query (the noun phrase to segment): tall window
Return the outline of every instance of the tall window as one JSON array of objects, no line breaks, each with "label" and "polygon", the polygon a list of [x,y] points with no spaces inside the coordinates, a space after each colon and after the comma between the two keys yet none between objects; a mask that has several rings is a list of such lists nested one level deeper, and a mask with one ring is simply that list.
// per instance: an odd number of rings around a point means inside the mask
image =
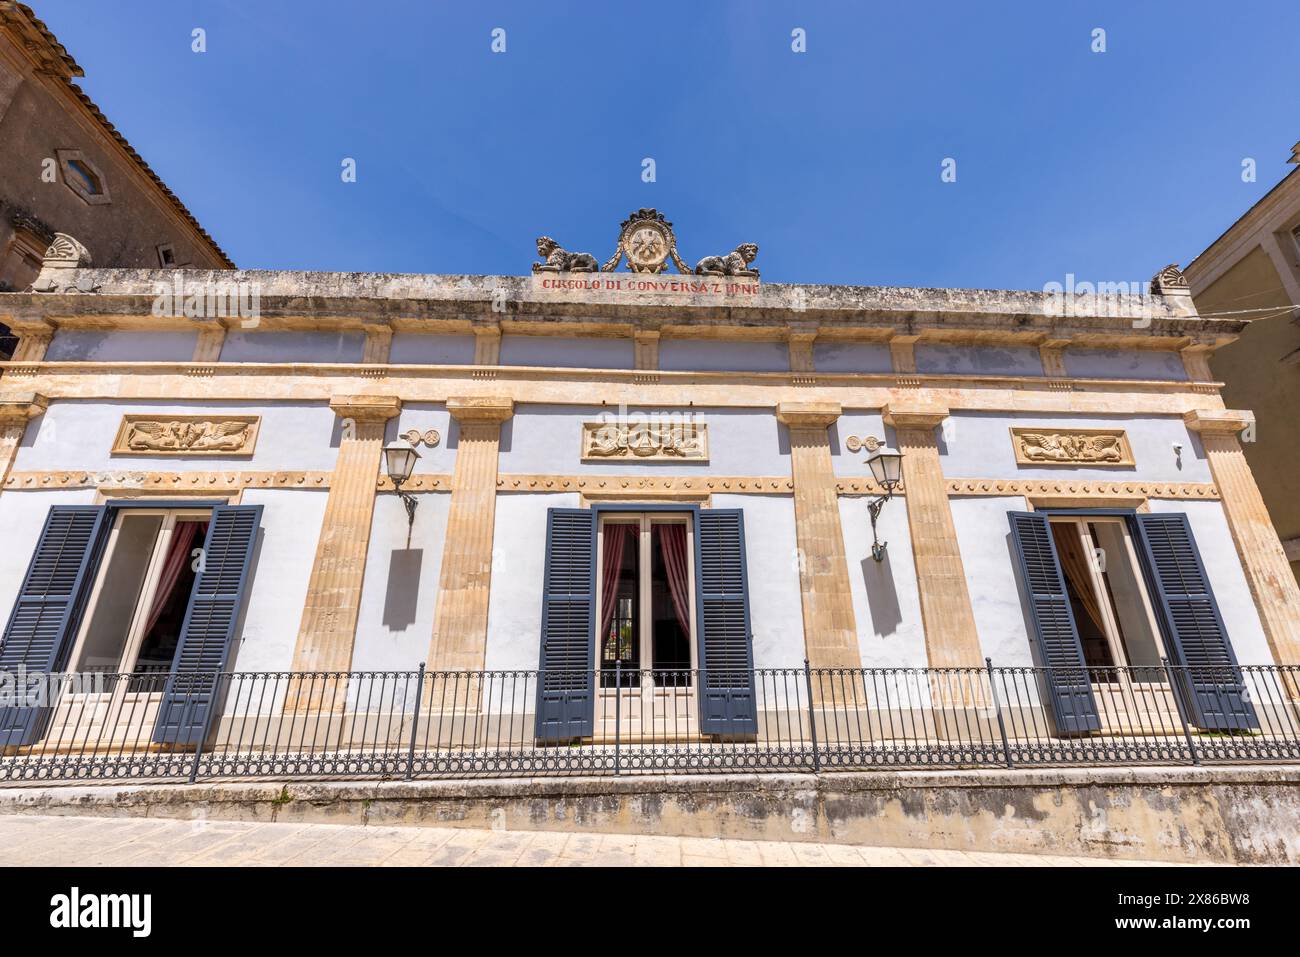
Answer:
[{"label": "tall window", "polygon": [[646,686],[689,687],[696,662],[693,621],[694,613],[693,532],[689,515],[668,513],[628,513],[603,515],[600,525],[597,628],[602,687],[612,687],[617,683],[616,668],[623,669],[623,687]]},{"label": "tall window", "polygon": [[161,691],[173,661],[199,560],[193,553],[203,545],[211,512],[203,509],[128,509],[119,511],[90,594],[87,610],[71,656],[71,671],[130,674],[130,691]]}]

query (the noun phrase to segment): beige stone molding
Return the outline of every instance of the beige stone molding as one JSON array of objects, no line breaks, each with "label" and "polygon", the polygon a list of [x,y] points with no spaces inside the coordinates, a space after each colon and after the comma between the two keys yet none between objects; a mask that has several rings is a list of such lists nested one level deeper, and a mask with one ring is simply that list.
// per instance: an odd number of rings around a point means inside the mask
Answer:
[{"label": "beige stone molding", "polygon": [[[432,491],[450,491],[452,487],[452,476],[448,474],[415,474],[402,483],[402,491],[407,492]],[[395,490],[391,478],[385,474],[378,477],[377,490],[381,491],[390,492]]]},{"label": "beige stone molding", "polygon": [[817,331],[794,328],[787,334],[790,369],[794,373],[806,373],[811,374],[815,372],[814,345],[818,335]]},{"label": "beige stone molding", "polygon": [[[292,662],[293,671],[348,671],[351,663],[386,423],[400,412],[402,402],[394,396],[338,395],[329,402],[336,415],[351,420],[351,427],[343,429],[324,513]],[[298,690],[285,705],[286,710],[326,706],[342,708],[346,689],[329,680]]]},{"label": "beige stone molding", "polygon": [[777,405],[777,418],[788,427],[789,435],[804,633],[806,655],[813,668],[862,667],[828,429],[842,413],[838,403],[784,402]]},{"label": "beige stone molding", "polygon": [[894,373],[906,375],[915,374],[917,371],[914,348],[916,343],[920,339],[920,335],[895,335],[889,339],[892,366]]},{"label": "beige stone molding", "polygon": [[623,459],[647,462],[684,460],[708,462],[708,425],[667,415],[661,420],[649,417],[641,419],[634,416],[627,422],[584,422],[581,433],[581,461],[602,461]]},{"label": "beige stone molding", "polygon": [[502,332],[499,323],[484,323],[474,323],[473,330],[475,338],[475,347],[474,364],[478,366],[497,366],[499,362]]},{"label": "beige stone molding", "polygon": [[[1224,512],[1264,630],[1276,663],[1284,665],[1300,665],[1300,588],[1245,457],[1238,433],[1254,424],[1253,413],[1236,410],[1219,410],[1187,414],[1185,420],[1189,428],[1199,433],[1215,481],[1221,491]],[[1292,680],[1287,687],[1293,698],[1300,698],[1300,682]]]},{"label": "beige stone molding", "polygon": [[29,420],[44,413],[48,404],[46,397],[34,392],[12,394],[0,399],[0,487],[7,487],[11,477],[10,473]]},{"label": "beige stone molding", "polygon": [[491,580],[501,424],[514,413],[511,399],[489,396],[449,397],[446,404],[451,416],[457,420],[459,432],[433,630],[427,660],[432,670],[481,670],[485,664],[488,608]]},{"label": "beige stone molding", "polygon": [[1067,339],[1048,339],[1039,344],[1039,353],[1044,375],[1050,378],[1064,380],[1069,378],[1065,368],[1064,357],[1064,351],[1071,341]]},{"label": "beige stone molding", "polygon": [[218,488],[329,488],[332,473],[324,471],[194,471],[182,472],[110,469],[106,470],[53,470],[12,472],[4,482],[4,488],[14,490],[53,488],[97,488],[102,486],[155,488],[159,490]]},{"label": "beige stone molding", "polygon": [[690,493],[729,493],[784,494],[794,491],[794,481],[791,477],[733,476],[642,476],[527,474],[508,473],[499,475],[496,482],[497,488],[501,492],[524,491],[581,491],[595,493],[683,492]]},{"label": "beige stone molding", "polygon": [[915,400],[884,407],[883,422],[895,428],[907,492],[906,504],[929,667],[979,667],[983,662],[970,596],[938,450],[936,430],[950,411],[938,401]]},{"label": "beige stone molding", "polygon": [[1215,345],[1198,343],[1182,348],[1180,352],[1189,380],[1194,382],[1209,383],[1215,382],[1216,378],[1211,370],[1209,360],[1215,350]]},{"label": "beige stone molding", "polygon": [[1135,466],[1134,458],[1125,429],[1070,428],[1046,430],[1040,428],[1010,427],[1010,433],[1017,464],[1032,466]]},{"label": "beige stone molding", "polygon": [[139,414],[128,414],[123,417],[111,447],[111,454],[115,456],[218,456],[249,456],[253,454],[260,425],[260,415],[231,415],[225,416],[179,415],[160,417]]},{"label": "beige stone molding", "polygon": [[1127,498],[1198,499],[1214,500],[1220,498],[1218,487],[1211,483],[1167,483],[1078,480],[1065,479],[1058,480],[948,479],[947,488],[950,495],[967,496],[1085,496]]},{"label": "beige stone molding", "polygon": [[38,363],[43,361],[53,337],[53,330],[45,332],[20,332],[18,342],[10,361],[14,363]]},{"label": "beige stone molding", "polygon": [[227,327],[221,319],[197,320],[199,329],[192,358],[193,363],[218,363],[227,333]]}]

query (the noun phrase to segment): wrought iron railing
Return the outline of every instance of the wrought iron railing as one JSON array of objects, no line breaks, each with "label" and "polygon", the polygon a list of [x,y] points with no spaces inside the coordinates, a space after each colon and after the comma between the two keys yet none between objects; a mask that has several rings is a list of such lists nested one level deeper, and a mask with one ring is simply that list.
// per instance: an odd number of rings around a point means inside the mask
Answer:
[{"label": "wrought iron railing", "polygon": [[[880,768],[1003,767],[1079,764],[1177,764],[1300,760],[1300,668],[1252,666],[1192,670],[1165,665],[1058,671],[1035,667],[815,669],[806,666],[734,672],[596,670],[555,675],[535,671],[233,672],[171,676],[155,674],[26,675],[0,684],[0,775],[0,781],[320,777],[452,778],[473,776],[831,771]],[[561,689],[564,721],[539,725],[537,712],[553,688]]]}]

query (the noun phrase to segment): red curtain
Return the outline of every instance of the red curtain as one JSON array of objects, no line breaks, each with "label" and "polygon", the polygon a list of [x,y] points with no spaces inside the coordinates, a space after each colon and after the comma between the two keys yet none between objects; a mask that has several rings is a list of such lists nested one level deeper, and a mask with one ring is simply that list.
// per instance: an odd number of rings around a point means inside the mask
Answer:
[{"label": "red curtain", "polygon": [[632,539],[637,527],[631,524],[610,522],[603,529],[601,607],[602,611],[601,626],[598,635],[599,648],[604,648],[615,611],[616,598],[625,546],[628,541]]},{"label": "red curtain", "polygon": [[663,558],[675,614],[684,635],[690,636],[686,526],[680,523],[661,523],[653,526]]},{"label": "red curtain", "polygon": [[145,632],[146,636],[158,621],[186,565],[190,560],[191,547],[200,528],[206,528],[206,523],[198,522],[179,522],[174,528],[159,583],[149,615]]}]

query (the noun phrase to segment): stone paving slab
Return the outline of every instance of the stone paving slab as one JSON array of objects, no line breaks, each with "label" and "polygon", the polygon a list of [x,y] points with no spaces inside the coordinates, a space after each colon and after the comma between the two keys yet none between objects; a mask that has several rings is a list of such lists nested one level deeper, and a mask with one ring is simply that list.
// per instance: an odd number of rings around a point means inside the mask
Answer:
[{"label": "stone paving slab", "polygon": [[22,866],[734,866],[1026,866],[1170,865],[1153,862],[927,849],[863,847],[805,842],[751,841],[621,834],[537,832],[454,828],[89,817],[0,815],[0,847],[8,864]]}]

